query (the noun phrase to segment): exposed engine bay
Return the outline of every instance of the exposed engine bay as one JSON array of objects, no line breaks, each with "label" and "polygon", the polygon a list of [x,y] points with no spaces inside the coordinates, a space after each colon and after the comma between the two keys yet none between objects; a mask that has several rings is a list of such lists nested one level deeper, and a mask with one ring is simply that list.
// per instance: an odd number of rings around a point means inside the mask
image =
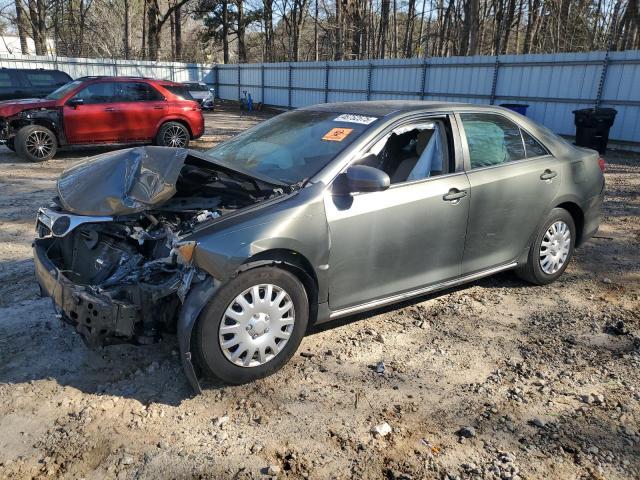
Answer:
[{"label": "exposed engine bay", "polygon": [[[182,303],[192,284],[203,280],[205,275],[191,263],[196,244],[187,237],[198,229],[206,227],[237,211],[283,194],[283,188],[201,159],[186,150],[142,147],[108,154],[63,175],[58,184],[58,196],[50,206],[39,210],[37,225],[38,238],[35,243],[36,270],[43,292],[52,297],[61,318],[75,327],[89,346],[128,342],[145,344],[157,341],[162,332],[172,332]],[[87,174],[100,176],[104,181],[97,184],[87,181]],[[38,268],[57,273],[52,281]]]}]

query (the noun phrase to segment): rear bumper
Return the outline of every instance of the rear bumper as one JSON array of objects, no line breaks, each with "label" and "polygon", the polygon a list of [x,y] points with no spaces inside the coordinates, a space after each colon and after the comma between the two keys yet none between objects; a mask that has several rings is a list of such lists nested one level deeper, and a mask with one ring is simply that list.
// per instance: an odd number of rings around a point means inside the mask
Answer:
[{"label": "rear bumper", "polygon": [[584,222],[583,231],[580,240],[579,245],[584,243],[590,238],[597,233],[602,219],[602,213],[605,191],[605,184],[603,180],[602,188],[599,194],[589,199],[584,210]]},{"label": "rear bumper", "polygon": [[86,344],[92,347],[109,343],[118,343],[130,341],[134,334],[134,327],[140,319],[138,309],[135,305],[116,301],[109,297],[89,291],[86,287],[75,284],[65,277],[47,256],[46,248],[51,239],[36,239],[33,245],[35,269],[35,274],[43,295],[51,297],[57,311],[65,322],[71,324],[81,335]]}]

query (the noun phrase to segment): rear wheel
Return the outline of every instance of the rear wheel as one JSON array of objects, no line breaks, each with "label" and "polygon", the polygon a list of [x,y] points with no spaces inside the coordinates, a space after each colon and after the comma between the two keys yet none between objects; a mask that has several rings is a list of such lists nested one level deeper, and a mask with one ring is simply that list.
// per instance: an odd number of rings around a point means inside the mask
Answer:
[{"label": "rear wheel", "polygon": [[294,354],[306,331],[308,320],[308,301],[305,289],[298,279],[287,271],[273,267],[264,267],[247,271],[228,282],[211,301],[200,316],[196,329],[195,347],[198,363],[206,376],[216,378],[231,384],[241,384],[265,377],[279,370]]},{"label": "rear wheel", "polygon": [[57,150],[57,139],[54,133],[47,128],[39,125],[29,125],[20,129],[14,137],[14,144],[16,153],[30,162],[39,162],[51,159],[55,154]]},{"label": "rear wheel", "polygon": [[574,221],[569,212],[561,208],[555,208],[550,213],[539,229],[533,243],[530,247],[527,262],[516,270],[517,274],[524,280],[537,285],[544,285],[554,282],[565,270],[572,257],[575,245],[576,233]]},{"label": "rear wheel", "polygon": [[167,122],[161,126],[156,136],[156,145],[179,148],[187,148],[190,140],[190,134],[187,128],[182,124],[178,122]]}]

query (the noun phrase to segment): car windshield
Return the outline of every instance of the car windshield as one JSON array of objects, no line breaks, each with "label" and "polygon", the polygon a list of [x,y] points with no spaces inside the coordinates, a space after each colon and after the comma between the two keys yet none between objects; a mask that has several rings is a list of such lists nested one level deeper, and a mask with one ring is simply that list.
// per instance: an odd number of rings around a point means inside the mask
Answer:
[{"label": "car windshield", "polygon": [[59,100],[63,98],[67,94],[74,89],[82,84],[83,82],[79,80],[75,80],[67,83],[52,92],[45,97],[48,99],[55,100]]},{"label": "car windshield", "polygon": [[260,124],[206,152],[211,157],[222,162],[249,172],[255,172],[288,184],[293,184],[308,179],[317,173],[375,122],[378,118],[359,115],[349,115],[332,112],[302,110],[285,113]]}]

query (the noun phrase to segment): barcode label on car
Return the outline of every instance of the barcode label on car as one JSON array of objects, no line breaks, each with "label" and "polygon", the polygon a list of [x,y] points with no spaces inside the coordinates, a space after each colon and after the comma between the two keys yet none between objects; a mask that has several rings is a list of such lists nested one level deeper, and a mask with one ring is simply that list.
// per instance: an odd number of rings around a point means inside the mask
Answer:
[{"label": "barcode label on car", "polygon": [[372,123],[377,120],[377,117],[373,117],[351,114],[343,114],[334,119],[334,121],[338,121],[368,125]]}]

